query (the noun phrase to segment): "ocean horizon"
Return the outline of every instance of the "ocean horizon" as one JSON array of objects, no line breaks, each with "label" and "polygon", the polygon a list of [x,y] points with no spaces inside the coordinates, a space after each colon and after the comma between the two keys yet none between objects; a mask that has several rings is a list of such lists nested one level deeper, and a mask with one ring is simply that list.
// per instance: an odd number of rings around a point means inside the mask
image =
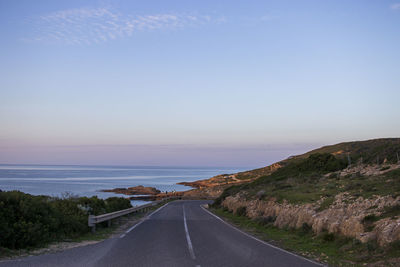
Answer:
[{"label": "ocean horizon", "polygon": [[[16,190],[34,195],[47,195],[55,197],[61,197],[67,195],[85,196],[89,197],[96,196],[103,199],[114,196],[127,197],[126,195],[109,192],[101,192],[101,190],[108,189],[132,187],[140,185],[154,187],[162,191],[182,191],[191,189],[191,187],[176,184],[182,182],[189,182],[202,179],[206,179],[219,174],[230,173],[234,173],[245,170],[245,168],[213,167],[159,166],[123,166],[101,165],[50,165],[28,164],[0,164],[0,190],[7,191]],[[142,205],[147,201],[131,201],[133,205]]]}]

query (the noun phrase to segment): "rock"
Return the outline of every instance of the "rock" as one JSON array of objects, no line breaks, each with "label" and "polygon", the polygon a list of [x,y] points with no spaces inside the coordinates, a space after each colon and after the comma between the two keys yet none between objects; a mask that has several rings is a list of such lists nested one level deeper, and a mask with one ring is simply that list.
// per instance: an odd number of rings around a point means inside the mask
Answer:
[{"label": "rock", "polygon": [[265,195],[266,191],[265,193],[265,190],[260,190],[256,195],[257,199],[261,200]]},{"label": "rock", "polygon": [[400,218],[395,220],[394,220],[390,218],[384,218],[376,223],[376,225],[374,229],[374,233],[376,234],[378,244],[382,246],[395,241],[400,240]]},{"label": "rock", "polygon": [[365,233],[361,233],[359,237],[357,239],[361,241],[363,243],[365,243],[372,240],[376,240],[377,236],[376,238],[376,233],[372,232],[367,232]]},{"label": "rock", "polygon": [[131,195],[156,195],[160,193],[161,193],[161,191],[156,189],[157,188],[149,187],[145,187],[141,185],[138,185],[140,186],[125,188],[119,188],[102,190],[102,192],[112,192],[120,194]]}]

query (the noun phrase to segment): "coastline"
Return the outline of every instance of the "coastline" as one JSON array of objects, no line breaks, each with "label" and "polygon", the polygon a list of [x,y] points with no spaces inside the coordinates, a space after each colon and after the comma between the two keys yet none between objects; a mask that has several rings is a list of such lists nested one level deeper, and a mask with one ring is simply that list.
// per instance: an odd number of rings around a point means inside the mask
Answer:
[{"label": "coastline", "polygon": [[[183,182],[190,182],[208,178],[222,173],[231,172],[236,172],[241,170],[234,168],[226,168],[174,167],[152,166],[148,167],[132,166],[79,166],[31,165],[3,165],[0,169],[0,189],[4,191],[19,191],[33,195],[47,195],[53,197],[62,197],[68,195],[91,197],[96,196],[102,199],[124,196],[115,192],[103,192],[108,189],[127,188],[134,186],[142,185],[145,187],[155,187],[162,192],[185,192],[190,191],[195,188],[178,183]],[[132,205],[140,205],[149,199],[146,197],[136,196],[132,201]],[[157,198],[151,197],[150,201]]]}]

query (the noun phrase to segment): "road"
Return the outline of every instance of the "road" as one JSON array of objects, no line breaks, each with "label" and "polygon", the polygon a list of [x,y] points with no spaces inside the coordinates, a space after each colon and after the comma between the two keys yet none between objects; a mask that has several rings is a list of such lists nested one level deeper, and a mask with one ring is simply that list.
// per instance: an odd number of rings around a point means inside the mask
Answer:
[{"label": "road", "polygon": [[174,266],[195,267],[218,266],[252,266],[272,266],[276,267],[283,266],[291,267],[296,266],[320,266],[318,264],[286,251],[272,246],[249,235],[231,226],[200,206],[206,201],[174,201],[160,208],[139,223],[127,230],[127,232],[116,238],[111,238],[97,244],[74,248],[58,253],[27,257],[17,260],[0,262],[0,266],[119,266]]}]

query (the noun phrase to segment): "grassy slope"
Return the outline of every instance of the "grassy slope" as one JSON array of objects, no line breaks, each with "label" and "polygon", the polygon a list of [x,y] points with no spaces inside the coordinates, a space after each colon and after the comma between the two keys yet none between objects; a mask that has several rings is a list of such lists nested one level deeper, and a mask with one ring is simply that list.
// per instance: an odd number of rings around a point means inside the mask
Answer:
[{"label": "grassy slope", "polygon": [[354,163],[362,158],[363,158],[363,163],[373,163],[373,164],[377,163],[382,164],[385,158],[389,161],[387,162],[395,163],[398,161],[396,153],[400,154],[400,138],[384,138],[380,139],[376,139],[363,141],[350,142],[346,142],[333,145],[325,146],[318,149],[313,150],[302,155],[295,157],[296,158],[306,158],[310,155],[316,153],[334,153],[340,157],[347,158],[347,153],[349,153],[353,164]]},{"label": "grassy slope", "polygon": [[[318,200],[322,197],[331,198],[341,192],[349,192],[356,197],[361,196],[367,198],[373,195],[400,195],[400,171],[396,170],[377,176],[363,176],[359,174],[348,175],[344,177],[339,175],[341,169],[347,167],[348,163],[347,152],[351,159],[352,165],[360,164],[362,158],[364,164],[374,164],[378,158],[382,164],[385,158],[388,163],[398,162],[396,153],[400,153],[400,138],[396,139],[380,139],[357,142],[342,143],[335,145],[323,147],[298,156],[292,157],[279,163],[282,167],[272,171],[270,166],[246,172],[244,172],[247,177],[257,177],[257,179],[250,183],[231,187],[224,191],[222,198],[236,193],[240,191],[245,192],[247,197],[251,198],[255,196],[257,192],[264,191],[264,197],[273,197],[280,201],[285,199],[292,203],[300,203],[313,202]],[[319,158],[313,159],[310,155],[322,154]],[[327,158],[329,154],[336,156]]]},{"label": "grassy slope", "polygon": [[374,164],[378,162],[382,163],[385,158],[392,163],[397,163],[397,152],[400,158],[400,138],[384,138],[382,139],[376,139],[363,141],[347,142],[322,147],[300,155],[293,156],[269,166],[264,167],[248,171],[238,173],[237,175],[243,179],[259,177],[271,174],[275,170],[272,166],[276,164],[283,166],[295,161],[309,157],[311,154],[320,153],[324,153],[335,154],[336,157],[344,159],[347,161],[347,155],[349,154],[350,159],[353,164],[362,159],[363,163]]}]

